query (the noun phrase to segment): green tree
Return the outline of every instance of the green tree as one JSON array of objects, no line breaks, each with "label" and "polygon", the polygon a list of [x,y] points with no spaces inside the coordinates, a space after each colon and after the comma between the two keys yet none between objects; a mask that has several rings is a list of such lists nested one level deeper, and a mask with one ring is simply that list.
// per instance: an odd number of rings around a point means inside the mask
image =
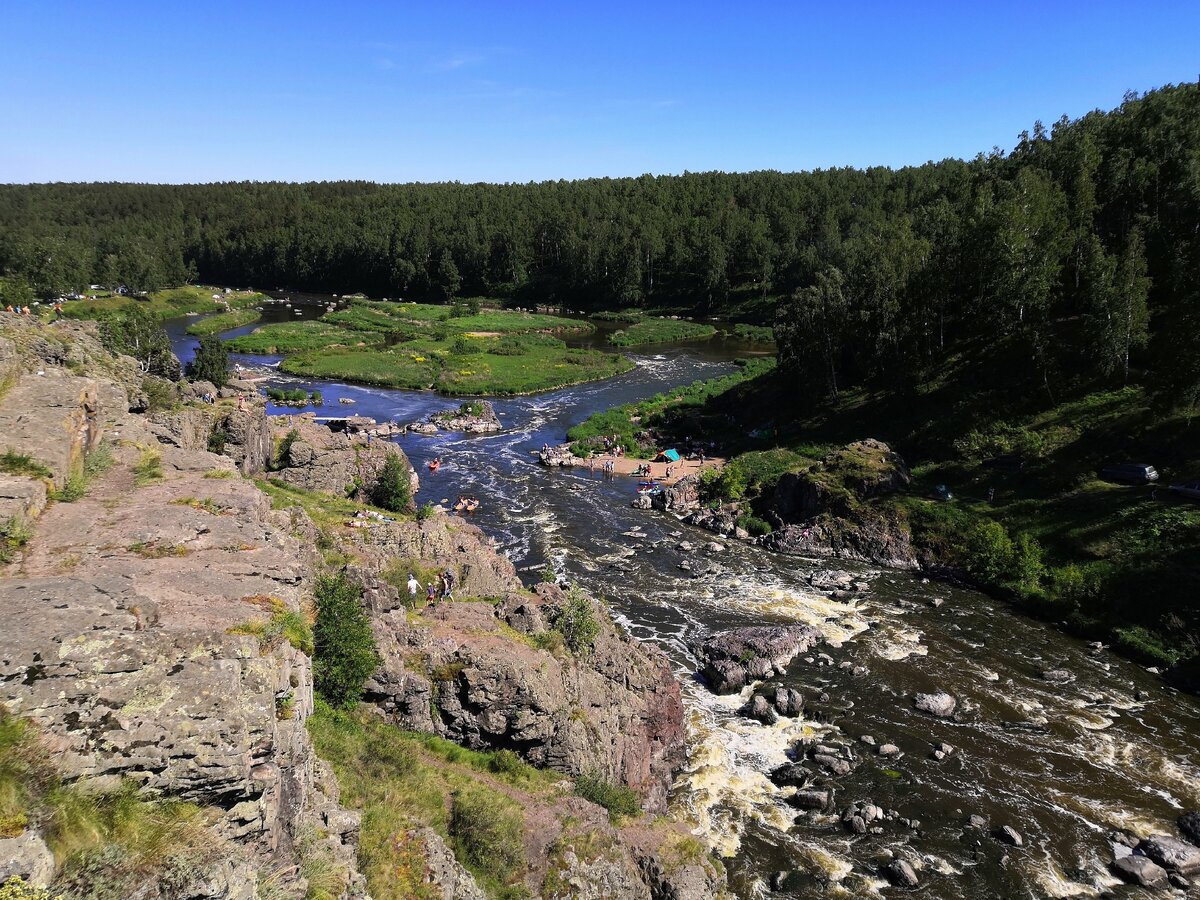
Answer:
[{"label": "green tree", "polygon": [[179,362],[172,351],[169,338],[161,323],[137,305],[130,305],[122,309],[108,313],[99,320],[101,342],[112,352],[128,355],[137,360],[141,372],[173,380],[178,379],[180,371]]},{"label": "green tree", "polygon": [[361,606],[362,588],[343,572],[335,575],[323,575],[318,578],[315,593],[317,611],[314,629],[314,682],[316,690],[334,707],[352,708],[361,698],[364,684],[381,662],[369,620]]},{"label": "green tree", "polygon": [[552,618],[553,628],[561,633],[567,645],[576,656],[586,656],[590,654],[600,629],[593,603],[575,584],[569,589],[564,603]]},{"label": "green tree", "polygon": [[211,382],[219,388],[227,384],[229,367],[228,350],[223,341],[216,335],[202,337],[195,355],[188,367],[188,374],[194,380]]},{"label": "green tree", "polygon": [[452,253],[449,248],[444,248],[439,258],[434,279],[435,285],[442,300],[447,303],[456,296],[462,284],[462,279]]},{"label": "green tree", "polygon": [[844,290],[845,278],[837,267],[828,267],[817,275],[816,284],[796,291],[789,302],[781,308],[775,327],[781,367],[805,376],[815,368],[825,380],[827,391],[836,399],[839,393],[838,369],[847,327],[848,301]]},{"label": "green tree", "polygon": [[412,502],[412,498],[408,468],[397,453],[389,453],[370,492],[371,503],[393,512],[402,512],[407,510]]}]

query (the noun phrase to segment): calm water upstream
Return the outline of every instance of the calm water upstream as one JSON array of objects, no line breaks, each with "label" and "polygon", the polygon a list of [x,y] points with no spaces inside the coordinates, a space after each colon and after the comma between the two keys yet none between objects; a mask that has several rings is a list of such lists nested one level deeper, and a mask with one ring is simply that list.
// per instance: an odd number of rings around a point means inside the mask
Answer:
[{"label": "calm water upstream", "polygon": [[[1173,691],[1137,666],[1026,619],[987,597],[893,572],[854,568],[871,586],[853,601],[834,601],[807,586],[808,574],[842,564],[777,556],[735,543],[710,558],[716,569],[700,578],[680,569],[680,540],[705,545],[713,536],[681,525],[671,516],[632,510],[633,480],[541,468],[531,453],[595,411],[728,371],[743,348],[714,344],[683,345],[632,356],[639,367],[627,376],[530,397],[494,401],[506,430],[493,436],[405,436],[398,441],[422,474],[421,500],[438,501],[472,493],[484,502],[474,519],[532,582],[547,563],[606,599],[630,632],[667,650],[683,683],[690,738],[690,762],[677,783],[677,808],[724,855],[732,886],[741,897],[764,895],[772,872],[791,870],[790,895],[845,897],[896,893],[877,873],[890,852],[905,844],[923,863],[921,893],[938,898],[1051,897],[1142,894],[1108,875],[1112,829],[1170,833],[1181,810],[1200,807],[1200,703]],[[704,631],[773,621],[814,623],[826,634],[831,665],[796,663],[785,682],[816,698],[807,717],[766,727],[737,714],[743,698],[714,696],[694,680],[688,641]],[[849,835],[837,816],[801,816],[765,773],[786,761],[789,748],[804,735],[856,744],[860,763],[837,787],[837,810],[862,800],[921,821],[916,833],[889,824],[885,835]],[[324,392],[324,415],[357,414],[409,423],[457,402],[427,394],[283,378],[287,383]],[[961,721],[938,721],[912,710],[914,692],[944,689],[960,698]],[[987,815],[993,828],[1010,825],[1025,838],[1022,848],[1006,847],[985,833],[963,831],[969,814]],[[858,741],[862,734],[900,746],[902,757],[886,760]],[[179,353],[188,357],[196,341],[182,335],[183,321],[168,323]],[[1076,680],[1057,686],[1040,678],[1045,669],[1068,669]],[[933,745],[944,740],[958,750],[942,762],[930,758]],[[291,309],[271,308],[267,319],[298,318]],[[423,464],[438,455],[445,463],[432,477]],[[353,398],[356,406],[340,406],[337,397]],[[845,662],[868,670],[855,676]]]}]

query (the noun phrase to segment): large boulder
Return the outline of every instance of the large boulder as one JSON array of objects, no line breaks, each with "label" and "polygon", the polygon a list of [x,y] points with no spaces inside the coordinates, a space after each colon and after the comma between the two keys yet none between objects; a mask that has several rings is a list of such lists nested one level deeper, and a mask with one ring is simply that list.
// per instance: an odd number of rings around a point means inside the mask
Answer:
[{"label": "large boulder", "polygon": [[914,698],[914,704],[917,709],[939,718],[947,718],[953,715],[957,707],[957,699],[945,691],[932,693],[918,693]]},{"label": "large boulder", "polygon": [[268,420],[261,405],[253,404],[245,409],[208,405],[196,405],[177,410],[148,413],[147,419],[156,438],[162,443],[188,450],[206,450],[220,448],[220,453],[231,458],[243,475],[259,474],[268,468],[272,460],[272,437]]},{"label": "large boulder", "polygon": [[656,493],[652,495],[653,508],[665,511],[679,513],[689,512],[698,508],[700,504],[699,487],[699,481],[695,475],[687,475]]},{"label": "large boulder", "polygon": [[1113,872],[1126,882],[1151,889],[1161,889],[1168,886],[1168,874],[1163,868],[1147,857],[1130,854],[1114,861],[1111,866]]},{"label": "large boulder", "polygon": [[796,655],[805,651],[821,640],[821,633],[815,627],[807,625],[786,626],[755,626],[731,630],[709,636],[692,648],[700,664],[699,672],[711,690],[721,694],[739,692],[747,683],[781,674]]},{"label": "large boulder", "polygon": [[1191,811],[1180,816],[1177,821],[1178,826],[1184,837],[1192,843],[1200,846],[1200,811]]},{"label": "large boulder", "polygon": [[903,459],[882,442],[872,439],[852,443],[827,455],[818,463],[807,470],[782,476],[776,486],[772,502],[772,509],[782,522],[803,522],[822,512],[843,513],[857,502],[894,493],[910,483],[911,477]]},{"label": "large boulder", "polygon": [[491,402],[486,400],[479,400],[462,403],[458,408],[429,415],[429,423],[442,430],[470,434],[493,433],[501,430],[502,425]]},{"label": "large boulder", "polygon": [[[419,487],[419,479],[399,445],[387,440],[373,440],[369,443],[364,435],[345,429],[338,431],[301,417],[277,417],[274,423],[275,436],[287,441],[286,453],[276,464],[279,470],[276,475],[288,484],[341,497],[351,490],[366,491],[373,485],[389,456],[398,456],[409,471],[410,490],[415,495]],[[296,436],[287,440],[293,430]]]},{"label": "large boulder", "polygon": [[1169,872],[1178,874],[1186,877],[1200,873],[1200,847],[1179,840],[1167,835],[1153,835],[1140,842],[1136,848],[1137,852],[1149,858]]}]

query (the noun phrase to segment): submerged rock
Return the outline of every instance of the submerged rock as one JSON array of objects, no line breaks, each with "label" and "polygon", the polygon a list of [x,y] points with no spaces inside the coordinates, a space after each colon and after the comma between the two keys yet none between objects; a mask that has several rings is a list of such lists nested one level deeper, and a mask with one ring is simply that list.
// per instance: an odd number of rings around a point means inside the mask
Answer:
[{"label": "submerged rock", "polygon": [[718,633],[703,640],[693,649],[700,663],[699,672],[711,690],[719,694],[736,692],[752,681],[771,677],[782,673],[795,656],[805,651],[821,640],[821,633],[813,626],[798,625],[782,627],[755,626]]}]

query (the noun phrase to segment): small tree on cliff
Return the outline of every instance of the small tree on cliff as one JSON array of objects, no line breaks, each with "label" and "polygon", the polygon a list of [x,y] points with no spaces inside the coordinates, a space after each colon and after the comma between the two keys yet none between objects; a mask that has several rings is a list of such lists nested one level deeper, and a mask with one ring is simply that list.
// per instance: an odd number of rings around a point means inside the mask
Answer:
[{"label": "small tree on cliff", "polygon": [[408,509],[412,498],[408,471],[398,454],[389,453],[383,467],[370,491],[370,499],[375,505],[393,512],[402,512]]},{"label": "small tree on cliff", "polygon": [[362,588],[344,573],[318,578],[315,593],[317,611],[314,633],[314,679],[317,692],[332,705],[343,708],[353,707],[361,698],[364,683],[381,663],[369,621],[361,606]]},{"label": "small tree on cliff", "polygon": [[572,585],[567,594],[565,602],[553,618],[553,628],[561,633],[566,644],[576,656],[588,656],[591,652],[600,628],[592,602],[576,585]]},{"label": "small tree on cliff", "polygon": [[228,382],[228,351],[223,341],[214,334],[202,338],[193,360],[188,366],[188,374],[195,380],[208,381],[221,388]]}]

